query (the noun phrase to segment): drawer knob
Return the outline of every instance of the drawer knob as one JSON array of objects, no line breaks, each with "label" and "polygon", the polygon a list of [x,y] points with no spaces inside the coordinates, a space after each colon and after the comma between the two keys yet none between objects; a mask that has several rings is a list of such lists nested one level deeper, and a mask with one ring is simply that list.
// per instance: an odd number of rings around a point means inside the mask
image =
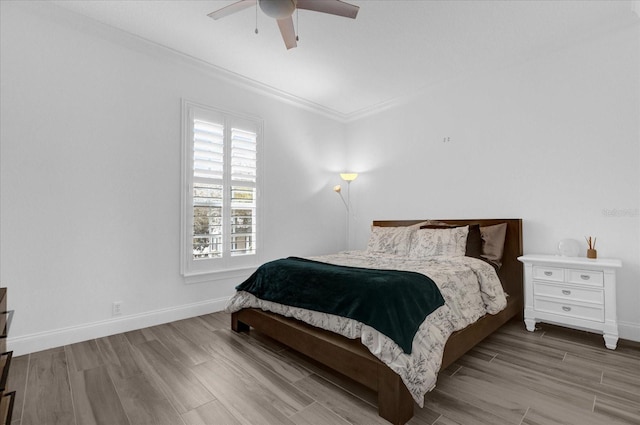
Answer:
[{"label": "drawer knob", "polygon": [[562,294],[565,295],[570,295],[571,293],[571,291],[569,290],[562,290]]},{"label": "drawer knob", "polygon": [[550,271],[546,271],[544,272],[545,276],[551,276],[553,273]]},{"label": "drawer knob", "polygon": [[571,307],[563,306],[562,309],[567,312],[571,311]]},{"label": "drawer knob", "polygon": [[590,275],[587,275],[583,274],[579,276],[584,280],[588,280],[590,279]]}]

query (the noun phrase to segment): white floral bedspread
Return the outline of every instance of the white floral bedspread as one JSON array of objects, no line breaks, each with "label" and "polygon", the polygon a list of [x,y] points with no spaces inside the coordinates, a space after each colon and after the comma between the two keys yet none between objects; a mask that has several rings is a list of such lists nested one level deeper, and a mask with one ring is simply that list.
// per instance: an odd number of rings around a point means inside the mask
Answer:
[{"label": "white floral bedspread", "polygon": [[416,260],[389,254],[371,253],[364,251],[348,251],[337,254],[309,258],[332,264],[370,268],[414,271],[427,275],[437,284],[445,300],[445,305],[437,309],[425,319],[414,338],[410,355],[406,354],[394,341],[370,327],[354,320],[329,314],[292,307],[258,299],[248,292],[238,291],[227,304],[227,312],[234,312],[244,308],[258,308],[300,320],[317,327],[337,333],[351,339],[360,338],[362,342],[375,356],[400,375],[415,401],[422,407],[425,393],[434,388],[441,364],[445,343],[452,332],[462,329],[487,313],[495,314],[506,307],[506,298],[499,280],[492,266],[481,260],[469,257],[434,257]]}]

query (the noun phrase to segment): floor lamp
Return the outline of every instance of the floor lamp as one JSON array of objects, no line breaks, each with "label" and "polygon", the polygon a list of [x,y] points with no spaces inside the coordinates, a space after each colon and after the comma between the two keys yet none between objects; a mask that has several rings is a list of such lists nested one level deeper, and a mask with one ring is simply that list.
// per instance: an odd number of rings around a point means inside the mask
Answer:
[{"label": "floor lamp", "polygon": [[350,234],[349,230],[350,222],[350,183],[358,177],[358,173],[340,173],[340,177],[347,182],[347,197],[346,202],[342,194],[341,185],[334,186],[334,191],[339,194],[346,208],[346,243],[347,251],[350,247]]}]

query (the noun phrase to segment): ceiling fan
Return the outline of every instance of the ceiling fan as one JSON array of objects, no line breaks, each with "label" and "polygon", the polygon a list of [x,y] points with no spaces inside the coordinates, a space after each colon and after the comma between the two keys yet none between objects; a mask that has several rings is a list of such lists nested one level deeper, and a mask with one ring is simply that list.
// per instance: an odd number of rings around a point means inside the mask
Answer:
[{"label": "ceiling fan", "polygon": [[297,39],[293,23],[292,14],[297,9],[302,9],[325,13],[355,19],[360,7],[338,0],[241,0],[208,14],[208,16],[216,20],[245,9],[256,5],[256,1],[264,13],[268,16],[276,19],[286,47],[290,49],[297,46]]}]

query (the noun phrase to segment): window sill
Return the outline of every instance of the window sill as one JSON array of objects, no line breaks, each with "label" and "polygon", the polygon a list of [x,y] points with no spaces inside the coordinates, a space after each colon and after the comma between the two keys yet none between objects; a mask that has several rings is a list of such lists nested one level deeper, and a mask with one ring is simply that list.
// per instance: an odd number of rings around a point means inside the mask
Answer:
[{"label": "window sill", "polygon": [[[256,269],[256,266],[252,266],[248,267],[244,267],[240,268],[223,270],[192,273],[183,275],[185,285],[186,284],[192,284],[210,282],[233,279],[239,278],[243,281],[249,277]],[[242,282],[239,280],[238,284]]]}]

